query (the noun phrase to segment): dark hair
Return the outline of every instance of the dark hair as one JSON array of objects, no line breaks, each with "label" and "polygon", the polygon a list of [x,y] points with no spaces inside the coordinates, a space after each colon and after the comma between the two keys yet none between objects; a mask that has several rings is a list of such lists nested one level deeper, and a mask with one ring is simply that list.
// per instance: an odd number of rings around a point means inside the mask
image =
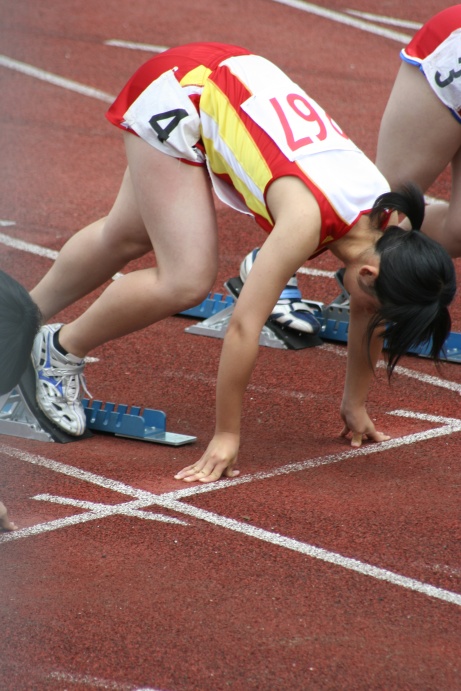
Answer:
[{"label": "dark hair", "polygon": [[374,248],[380,257],[380,269],[374,285],[374,291],[380,303],[380,307],[370,321],[367,334],[369,344],[374,329],[380,327],[387,351],[387,370],[390,377],[401,356],[417,346],[427,345],[430,357],[438,362],[446,339],[450,332],[451,322],[448,306],[453,300],[456,290],[456,276],[453,262],[447,251],[437,242],[420,232],[424,218],[425,204],[423,194],[416,185],[408,184],[398,191],[383,194],[375,201],[370,219],[379,226],[384,216],[392,209],[405,215],[411,223],[412,230],[408,231],[396,226],[388,226]]},{"label": "dark hair", "polygon": [[30,358],[35,336],[40,327],[41,317],[39,309],[25,288],[9,275],[0,270],[0,395],[6,394],[16,386],[25,370]]}]

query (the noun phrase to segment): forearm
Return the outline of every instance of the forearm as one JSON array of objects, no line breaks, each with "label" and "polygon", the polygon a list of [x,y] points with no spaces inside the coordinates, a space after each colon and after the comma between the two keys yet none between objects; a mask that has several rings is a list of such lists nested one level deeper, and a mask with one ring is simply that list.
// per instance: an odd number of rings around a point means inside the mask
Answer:
[{"label": "forearm", "polygon": [[382,340],[375,331],[371,340],[369,351],[366,335],[370,315],[363,312],[352,311],[348,339],[348,353],[343,401],[348,407],[365,406],[369,388],[382,347]]},{"label": "forearm", "polygon": [[239,435],[244,395],[257,357],[259,346],[259,333],[247,333],[241,327],[231,324],[225,337],[218,372],[216,407],[216,434],[230,433]]}]

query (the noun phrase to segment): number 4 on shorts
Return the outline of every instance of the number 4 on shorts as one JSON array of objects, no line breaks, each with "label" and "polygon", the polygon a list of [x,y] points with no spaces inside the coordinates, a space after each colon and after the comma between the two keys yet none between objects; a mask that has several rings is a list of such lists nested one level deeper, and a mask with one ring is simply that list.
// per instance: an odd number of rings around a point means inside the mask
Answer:
[{"label": "number 4 on shorts", "polygon": [[[178,125],[182,119],[188,116],[188,112],[184,109],[178,108],[180,109],[175,109],[154,115],[150,118],[149,123],[156,133],[158,138],[162,143],[168,140],[171,133]],[[166,127],[163,127],[158,123],[165,120],[170,120]]]}]

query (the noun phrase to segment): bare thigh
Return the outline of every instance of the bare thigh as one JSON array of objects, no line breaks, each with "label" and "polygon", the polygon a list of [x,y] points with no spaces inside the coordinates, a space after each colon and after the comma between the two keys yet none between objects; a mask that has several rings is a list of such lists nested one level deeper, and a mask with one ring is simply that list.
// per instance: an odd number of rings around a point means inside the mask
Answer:
[{"label": "bare thigh", "polygon": [[210,182],[206,169],[200,166],[191,166],[158,151],[134,135],[126,133],[125,140],[130,180],[138,212],[155,253],[159,282],[166,282],[180,289],[197,285],[210,287],[216,277],[218,258],[218,239],[216,217]]},{"label": "bare thigh", "polygon": [[399,184],[410,181],[417,182],[424,192],[452,161],[461,147],[461,126],[434,93],[419,69],[406,63],[402,63],[381,122],[378,142],[376,164],[394,190]]}]

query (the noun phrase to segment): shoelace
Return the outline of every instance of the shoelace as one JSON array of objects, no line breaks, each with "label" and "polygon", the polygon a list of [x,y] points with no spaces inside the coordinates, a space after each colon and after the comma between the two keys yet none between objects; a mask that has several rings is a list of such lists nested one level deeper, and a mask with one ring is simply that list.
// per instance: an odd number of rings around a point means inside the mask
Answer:
[{"label": "shoelace", "polygon": [[57,385],[62,383],[65,397],[68,402],[74,402],[79,399],[80,389],[84,391],[90,399],[92,396],[88,390],[85,377],[83,371],[85,364],[83,360],[81,364],[63,365],[59,367],[55,367],[43,368],[43,372],[46,376],[56,380]]}]

